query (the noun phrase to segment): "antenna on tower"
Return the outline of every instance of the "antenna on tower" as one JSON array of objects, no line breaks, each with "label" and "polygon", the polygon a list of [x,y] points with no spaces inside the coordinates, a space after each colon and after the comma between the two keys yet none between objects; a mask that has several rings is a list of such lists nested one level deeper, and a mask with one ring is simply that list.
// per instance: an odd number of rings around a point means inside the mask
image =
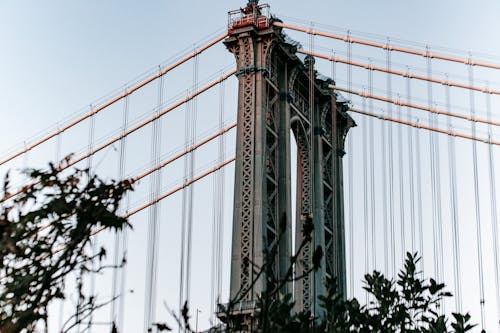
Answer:
[{"label": "antenna on tower", "polygon": [[257,6],[259,1],[260,0],[249,0],[247,6]]}]

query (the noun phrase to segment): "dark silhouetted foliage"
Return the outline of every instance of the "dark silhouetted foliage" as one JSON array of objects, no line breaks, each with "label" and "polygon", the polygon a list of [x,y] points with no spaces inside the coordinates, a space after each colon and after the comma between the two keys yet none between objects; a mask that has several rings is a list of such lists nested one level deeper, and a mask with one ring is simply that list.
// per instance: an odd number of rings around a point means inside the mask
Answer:
[{"label": "dark silhouetted foliage", "polygon": [[[106,267],[100,265],[106,254],[104,247],[92,252],[92,234],[99,229],[119,230],[129,226],[127,220],[117,214],[119,203],[125,193],[131,189],[131,181],[105,182],[85,170],[61,173],[60,167],[50,164],[48,170],[29,169],[24,172],[31,181],[30,185],[24,187],[22,192],[9,199],[9,181],[7,176],[4,185],[5,199],[0,206],[0,333],[32,332],[37,327],[44,327],[48,330],[48,308],[55,300],[66,298],[66,279],[70,273],[77,273],[78,304],[74,315],[66,322],[64,331],[74,326],[89,318],[93,311],[103,305],[96,302],[95,295],[85,295],[83,285],[83,276],[99,272]],[[69,161],[69,157],[62,162],[61,166]]]}]

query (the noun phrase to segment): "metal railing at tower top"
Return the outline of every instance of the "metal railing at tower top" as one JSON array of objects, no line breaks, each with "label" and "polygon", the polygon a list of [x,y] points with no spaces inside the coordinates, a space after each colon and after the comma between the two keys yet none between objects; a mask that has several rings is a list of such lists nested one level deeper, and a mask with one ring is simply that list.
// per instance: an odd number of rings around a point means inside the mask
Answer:
[{"label": "metal railing at tower top", "polygon": [[269,27],[270,23],[270,6],[267,4],[252,4],[240,9],[234,10],[228,12],[228,30],[231,34],[235,29],[247,26],[254,26],[260,29]]}]

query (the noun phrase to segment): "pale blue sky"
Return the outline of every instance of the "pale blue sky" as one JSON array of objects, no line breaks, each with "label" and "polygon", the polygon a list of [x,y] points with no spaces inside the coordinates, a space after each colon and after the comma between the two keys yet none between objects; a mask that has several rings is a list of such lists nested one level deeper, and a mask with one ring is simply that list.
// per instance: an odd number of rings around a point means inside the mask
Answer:
[{"label": "pale blue sky", "polygon": [[[243,6],[245,1],[179,1],[159,0],[141,1],[70,1],[0,0],[0,155],[34,135],[83,110],[103,96],[123,88],[130,81],[183,51],[193,48],[196,42],[224,31],[227,23],[227,11]],[[298,20],[337,27],[334,32],[341,33],[348,29],[365,38],[381,36],[470,52],[497,55],[490,61],[500,63],[500,2],[491,0],[467,1],[406,1],[380,1],[270,0],[271,12],[289,23]],[[161,304],[164,300],[173,308],[177,307],[178,260],[175,254],[178,249],[180,194],[162,207],[162,223],[158,307],[158,321],[166,317],[166,311]],[[197,245],[194,250],[193,307],[201,308],[200,327],[208,327],[209,263],[211,223],[211,202],[199,204],[195,219]],[[130,284],[135,291],[128,299],[125,332],[139,332],[142,328],[143,314],[145,241],[147,217],[146,212],[133,219],[135,230],[131,237]],[[130,139],[126,171],[130,175],[149,163],[150,129],[146,129]],[[234,63],[233,57],[220,45],[200,57],[199,78],[203,80]],[[181,108],[163,121],[165,145],[161,148],[164,154],[183,144],[184,120]],[[198,134],[206,133],[217,125],[218,99],[217,88],[212,95],[198,100],[199,123]],[[184,93],[192,84],[192,63],[188,64],[167,76],[165,99],[170,100],[179,93]],[[131,98],[130,119],[136,119],[156,105],[157,85],[153,85],[138,96]],[[42,165],[56,157],[55,144],[50,143],[40,150],[0,168],[2,175],[9,166]],[[88,143],[88,125],[85,124],[64,136],[60,155],[85,148]],[[97,120],[96,138],[101,138],[118,129],[121,123],[121,103]],[[116,177],[116,152],[109,150],[94,158],[100,163],[98,172],[107,177]],[[228,168],[226,186],[225,261],[228,257],[231,216],[232,171]],[[226,121],[235,119],[235,79],[226,82]],[[475,271],[463,279],[469,292],[468,302],[477,305],[477,275]],[[182,160],[165,172],[163,185],[166,189],[182,175]],[[195,197],[200,201],[212,193],[212,179],[207,179],[196,188]],[[463,213],[465,234],[474,234],[473,212],[469,205]],[[197,155],[197,168],[212,162],[215,145]],[[317,37],[314,44],[317,49],[338,47],[339,56],[346,52],[342,43],[331,43]],[[439,71],[451,71],[460,79],[468,75],[464,66],[439,67],[436,63],[432,69]],[[372,57],[383,64],[385,55],[380,52],[365,53],[364,47],[353,47],[353,54]],[[394,61],[425,69],[425,61],[395,56]],[[363,248],[360,248],[354,279],[359,282],[364,271]],[[477,70],[477,78],[500,82],[500,73]],[[488,328],[493,332],[495,301],[492,296],[488,301]],[[131,201],[138,203],[147,196],[148,182],[144,181]],[[468,109],[468,95],[457,93],[452,104]],[[366,76],[360,72],[353,72],[354,87],[366,86]],[[461,188],[461,203],[470,204],[470,182]],[[489,225],[489,198],[486,193],[484,208],[484,225]],[[375,78],[379,95],[386,89],[384,76]],[[426,98],[425,84],[415,88],[415,98]],[[307,48],[309,40],[308,36],[289,33]],[[318,66],[324,74],[331,75],[331,65],[318,61]],[[475,262],[474,246],[464,239],[465,251],[473,253],[470,262]],[[338,66],[338,85],[345,85],[345,71]],[[362,179],[359,154],[356,160],[356,179]],[[405,86],[396,80],[392,88],[404,94]],[[361,119],[355,133],[359,145],[363,123]],[[234,136],[228,136],[228,152],[234,148]],[[484,110],[484,97],[477,97],[478,109]],[[443,103],[442,90],[434,93],[438,102]],[[488,294],[494,294],[492,280],[488,278]],[[447,171],[443,170],[443,189],[447,187]],[[479,322],[479,312],[471,307],[475,321]],[[471,173],[466,167],[458,173],[464,177]],[[107,332],[107,328],[98,327],[92,332]],[[362,193],[361,185],[357,184],[356,197]],[[498,99],[493,101],[496,113],[500,104]],[[110,283],[102,283],[103,295]],[[110,316],[107,311],[100,318],[105,321]],[[51,331],[55,332],[59,323],[54,322]],[[104,236],[101,241],[109,243],[110,237]],[[488,179],[483,175],[481,179],[485,185]],[[466,152],[470,154],[469,145],[464,145]],[[362,151],[357,144],[355,154]],[[229,271],[226,264],[225,282]]]}]

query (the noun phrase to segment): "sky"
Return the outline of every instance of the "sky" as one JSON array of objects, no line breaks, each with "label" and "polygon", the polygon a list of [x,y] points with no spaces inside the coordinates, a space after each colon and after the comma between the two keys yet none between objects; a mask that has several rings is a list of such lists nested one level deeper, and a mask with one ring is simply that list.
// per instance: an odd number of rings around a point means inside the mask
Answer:
[{"label": "sky", "polygon": [[[228,11],[245,5],[243,1],[117,1],[68,1],[0,0],[0,133],[1,143],[0,156],[5,156],[35,136],[57,127],[142,78],[206,41],[225,31]],[[389,40],[407,46],[421,48],[428,44],[432,50],[466,57],[469,51],[475,57],[500,64],[500,46],[498,42],[500,3],[495,1],[428,1],[319,1],[270,0],[271,12],[286,22],[344,34],[349,30],[354,36],[380,41]],[[236,80],[232,77],[224,85],[203,96],[188,107],[181,107],[162,119],[162,157],[185,146],[185,120],[182,112],[197,110],[196,136],[204,137],[217,128],[222,90],[225,124],[235,121]],[[212,179],[207,179],[196,185],[194,192],[195,209],[192,287],[192,309],[199,308],[199,328],[208,328],[210,313],[209,299],[211,251],[212,201],[205,198],[212,196]],[[164,303],[173,309],[178,307],[180,209],[182,196],[178,193],[161,206],[157,310],[156,320],[172,320]],[[128,289],[135,291],[126,297],[125,332],[139,332],[143,326],[144,285],[147,230],[147,211],[133,217],[134,229],[130,234]],[[54,141],[0,168],[0,173],[28,166],[42,167],[48,162],[72,152],[84,151],[89,144],[89,121],[63,135],[60,141]],[[464,235],[474,235],[474,208],[471,204],[471,185],[470,144],[458,141],[458,179],[465,179],[458,189]],[[134,134],[127,142],[125,175],[133,175],[151,164],[151,127]],[[205,82],[234,65],[234,58],[221,44],[199,57],[197,68],[199,82]],[[194,64],[190,62],[169,74],[163,82],[163,100],[167,105],[188,93],[193,85]],[[354,116],[359,126],[353,131],[354,197],[361,210],[372,207],[361,204],[364,189],[362,151],[363,129],[371,125],[364,119]],[[129,99],[129,121],[141,119],[158,105],[158,84],[154,83]],[[95,143],[120,130],[124,104],[118,103],[95,118],[94,133]],[[491,253],[489,194],[486,166],[487,149],[479,147],[480,170],[481,208],[485,230],[485,252]],[[223,293],[227,293],[229,248],[231,227],[232,169],[228,168],[225,174],[224,247],[224,284]],[[109,178],[117,178],[118,145],[99,154],[92,161],[97,173]],[[471,268],[471,274],[463,274],[464,301],[475,305],[469,309],[479,323],[476,268]],[[440,138],[442,157],[443,216],[449,221],[448,176],[445,138]],[[316,51],[345,57],[346,48],[343,42],[331,42],[316,36],[313,45]],[[447,65],[435,60],[431,66],[437,76],[449,71],[456,80],[467,83],[467,69],[460,65]],[[162,173],[162,189],[169,189],[183,178],[183,161],[178,161]],[[353,45],[353,59],[385,65],[385,54]],[[334,77],[338,85],[347,86],[347,70],[340,65],[334,68],[329,63],[318,61],[318,69],[323,73]],[[217,147],[215,143],[195,156],[195,171],[214,165]],[[425,74],[426,60],[394,55],[394,68],[406,64]],[[477,69],[474,80],[479,85],[489,81],[492,87],[500,86],[498,72]],[[149,182],[143,181],[130,199],[131,206],[147,201]],[[461,112],[468,113],[470,95],[453,91],[452,102]],[[360,246],[356,255],[354,278],[359,282],[364,272],[364,246]],[[366,73],[353,69],[353,89],[367,89]],[[492,296],[487,302],[487,328],[492,331],[495,324],[495,301]],[[428,98],[425,84],[414,84],[413,99],[425,104]],[[384,95],[387,88],[384,76],[374,75],[375,93]],[[494,293],[491,264],[485,265],[487,295]],[[393,79],[393,96],[406,94],[405,80]],[[224,144],[227,156],[234,152],[234,133],[230,132]],[[395,214],[408,221],[410,204],[407,196],[405,203]],[[98,289],[104,297],[109,290],[110,276],[103,276]],[[288,32],[306,48],[311,46],[309,36]],[[435,103],[444,108],[444,89],[436,88],[434,92]],[[473,241],[463,236],[464,256],[475,251]],[[476,93],[475,102],[479,113],[486,109],[485,98]],[[363,243],[364,228],[352,229],[356,243]],[[378,265],[370,262],[370,268],[382,269],[382,246],[378,246]],[[427,226],[425,247],[432,247],[432,228]],[[464,268],[477,262],[477,255],[464,259]],[[112,235],[103,235],[100,243],[112,246]],[[432,202],[424,192],[424,209],[432,210]],[[57,314],[51,324],[51,332],[56,332],[60,321]],[[500,100],[492,98],[493,114],[500,106]],[[93,327],[93,332],[107,332],[107,325]],[[72,304],[69,300],[63,306],[63,313],[69,313]],[[100,321],[109,320],[109,312],[98,315]],[[469,130],[465,123],[457,122],[455,128]],[[452,274],[444,273],[449,285],[453,286]],[[354,104],[361,108],[364,101],[353,97]],[[423,152],[422,165],[428,165],[430,159]],[[451,243],[445,240],[446,253],[451,254]],[[383,217],[378,205],[375,214],[378,221]],[[422,137],[422,149],[428,149],[429,143]],[[426,264],[429,272],[434,272],[429,259]],[[450,271],[451,260],[447,260],[445,272]],[[356,210],[355,221],[364,217]],[[447,235],[451,233],[449,224],[444,225]],[[408,185],[396,180],[395,187]],[[381,189],[379,178],[373,185]],[[409,164],[404,162],[405,171],[407,176]],[[382,242],[382,236],[378,232],[375,237]],[[374,142],[379,150],[380,137]],[[360,290],[354,295],[364,298]],[[52,311],[60,313],[58,304]],[[425,168],[424,179],[430,179]],[[429,212],[423,218],[433,219]],[[480,134],[487,129],[479,126]]]}]

